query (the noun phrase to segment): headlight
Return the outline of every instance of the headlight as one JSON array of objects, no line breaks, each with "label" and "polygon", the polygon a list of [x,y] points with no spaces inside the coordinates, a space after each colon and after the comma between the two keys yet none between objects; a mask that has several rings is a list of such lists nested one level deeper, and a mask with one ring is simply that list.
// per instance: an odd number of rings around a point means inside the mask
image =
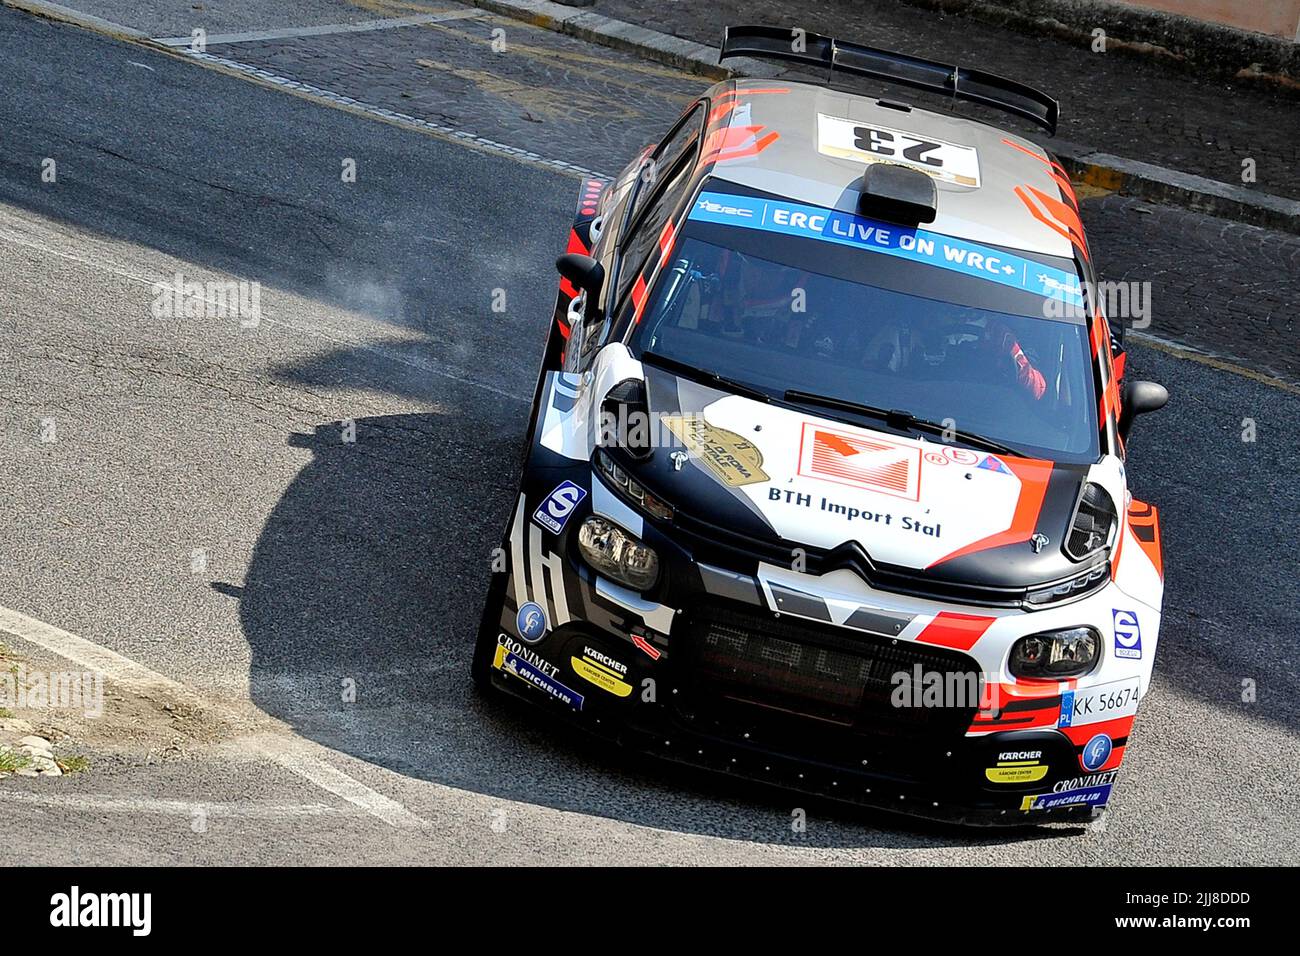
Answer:
[{"label": "headlight", "polygon": [[1075,561],[1081,561],[1109,544],[1117,519],[1115,507],[1108,493],[1099,485],[1089,482],[1085,486],[1078,505],[1064,549],[1068,557]]},{"label": "headlight", "polygon": [[1030,590],[1027,595],[1027,602],[1035,608],[1080,596],[1094,590],[1109,578],[1109,564],[1103,562],[1072,578],[1058,584]]},{"label": "headlight", "polygon": [[1019,639],[1011,648],[1009,667],[1011,673],[1017,677],[1044,679],[1064,679],[1084,675],[1093,669],[1099,657],[1101,642],[1099,633],[1091,627],[1078,627],[1070,629],[1036,634]]},{"label": "headlight", "polygon": [[656,553],[647,545],[609,520],[596,516],[586,518],[579,531],[578,540],[580,554],[594,570],[618,583],[638,591],[646,591],[656,583],[659,572],[659,562]]},{"label": "headlight", "polygon": [[673,516],[672,508],[650,493],[639,483],[630,477],[610,456],[604,449],[596,449],[595,459],[599,472],[630,501],[652,517],[665,521],[671,521]]}]

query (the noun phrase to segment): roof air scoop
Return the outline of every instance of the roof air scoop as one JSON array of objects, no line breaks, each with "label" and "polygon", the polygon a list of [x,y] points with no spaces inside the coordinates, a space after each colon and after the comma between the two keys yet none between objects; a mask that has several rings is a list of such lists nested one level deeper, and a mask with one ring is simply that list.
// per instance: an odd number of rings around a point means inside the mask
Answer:
[{"label": "roof air scoop", "polygon": [[935,221],[937,212],[937,190],[934,180],[923,172],[903,166],[883,163],[870,164],[862,177],[858,211],[865,217],[911,226]]}]

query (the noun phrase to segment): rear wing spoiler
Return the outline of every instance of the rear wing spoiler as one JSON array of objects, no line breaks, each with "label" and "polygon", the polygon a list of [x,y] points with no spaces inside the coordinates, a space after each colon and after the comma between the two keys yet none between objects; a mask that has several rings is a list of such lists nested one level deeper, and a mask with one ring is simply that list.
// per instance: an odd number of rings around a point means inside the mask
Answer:
[{"label": "rear wing spoiler", "polygon": [[1055,135],[1059,117],[1059,102],[1047,94],[1030,86],[990,73],[923,59],[909,55],[841,41],[821,35],[787,28],[754,25],[726,27],[719,61],[736,56],[750,56],[785,60],[829,69],[827,83],[836,71],[857,76],[879,79],[994,107],[1030,120]]}]

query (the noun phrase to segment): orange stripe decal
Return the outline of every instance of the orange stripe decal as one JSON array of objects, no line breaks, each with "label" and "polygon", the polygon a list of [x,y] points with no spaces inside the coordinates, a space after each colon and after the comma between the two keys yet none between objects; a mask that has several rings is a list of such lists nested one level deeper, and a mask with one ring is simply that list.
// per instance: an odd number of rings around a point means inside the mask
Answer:
[{"label": "orange stripe decal", "polygon": [[1062,190],[1063,198],[1067,199],[1074,207],[1077,212],[1079,208],[1079,202],[1067,174],[1060,164],[1050,160],[1047,156],[1041,155],[1026,147],[1004,138],[1002,143],[1041,162],[1049,168],[1049,174]]},{"label": "orange stripe decal", "polygon": [[1070,240],[1078,249],[1085,260],[1090,259],[1083,227],[1078,211],[1061,200],[1050,196],[1034,187],[1028,185],[1028,189],[1039,200],[1050,215],[1066,228]]},{"label": "orange stripe decal", "polygon": [[1112,581],[1117,578],[1120,561],[1122,556],[1125,537],[1128,532],[1127,521],[1121,527],[1117,539],[1115,551],[1112,561]]},{"label": "orange stripe decal", "polygon": [[634,319],[634,323],[639,323],[647,298],[647,284],[643,275],[637,277],[630,294],[635,307]]},{"label": "orange stripe decal", "polygon": [[779,138],[779,133],[771,131],[761,136],[765,126],[744,126],[720,129],[710,133],[705,142],[701,163],[718,162],[743,158],[759,154]]},{"label": "orange stripe decal", "polygon": [[[589,250],[578,235],[575,229],[571,228],[565,252],[570,253],[588,254]],[[559,287],[562,294],[569,299],[575,298],[580,292],[566,279],[561,277]]]},{"label": "orange stripe decal", "polygon": [[927,567],[933,567],[961,556],[1006,545],[1028,541],[1034,532],[1045,496],[1052,468],[1051,462],[1041,460],[1001,457],[1001,461],[1021,480],[1020,494],[1009,527],[1005,530],[976,541],[944,556],[933,562]]},{"label": "orange stripe decal", "polygon": [[658,241],[658,245],[661,256],[661,265],[663,258],[667,257],[672,248],[675,238],[675,229],[674,224],[670,219],[665,224]]},{"label": "orange stripe decal", "polygon": [[917,637],[918,642],[936,645],[963,651],[969,651],[994,621],[996,618],[945,612],[941,612],[923,630]]},{"label": "orange stripe decal", "polygon": [[1133,499],[1128,512],[1128,524],[1133,537],[1150,560],[1158,575],[1163,579],[1163,562],[1158,509],[1149,504]]}]

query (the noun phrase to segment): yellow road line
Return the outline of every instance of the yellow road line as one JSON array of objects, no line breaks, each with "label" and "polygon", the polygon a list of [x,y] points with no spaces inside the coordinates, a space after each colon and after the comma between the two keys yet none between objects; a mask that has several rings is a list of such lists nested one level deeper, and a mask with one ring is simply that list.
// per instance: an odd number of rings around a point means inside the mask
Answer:
[{"label": "yellow road line", "polygon": [[1189,361],[1246,378],[1260,384],[1295,395],[1300,395],[1300,385],[1288,381],[1270,374],[1248,368],[1223,358],[1135,331],[1129,331],[1127,335],[1136,340],[1143,346],[1176,358]]}]

